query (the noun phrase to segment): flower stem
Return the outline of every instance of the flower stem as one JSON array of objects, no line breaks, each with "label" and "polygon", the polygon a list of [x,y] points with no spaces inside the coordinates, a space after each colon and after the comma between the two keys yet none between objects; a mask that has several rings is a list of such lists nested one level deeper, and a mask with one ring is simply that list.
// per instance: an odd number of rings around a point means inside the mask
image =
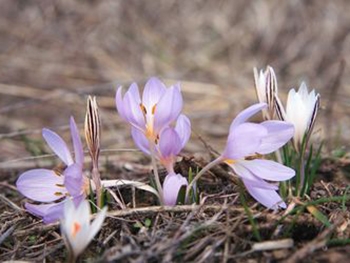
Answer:
[{"label": "flower stem", "polygon": [[102,200],[102,191],[100,175],[97,165],[93,165],[92,172],[92,178],[94,183],[96,187],[96,203],[99,208],[101,208],[103,207]]},{"label": "flower stem", "polygon": [[155,176],[155,181],[158,193],[159,193],[159,200],[161,205],[165,204],[164,203],[163,191],[159,176],[157,165],[156,163],[155,152],[154,153],[155,143],[151,140],[149,140],[150,149],[151,155],[151,159],[153,168],[154,178]]},{"label": "flower stem", "polygon": [[301,198],[304,194],[305,189],[304,185],[305,181],[305,156],[307,145],[307,136],[305,135],[301,146],[300,157],[299,162],[300,160],[299,175],[299,185],[295,187],[298,187],[298,192],[297,196]]},{"label": "flower stem", "polygon": [[206,172],[216,165],[222,162],[223,160],[221,156],[219,157],[213,161],[209,163],[203,168],[202,169],[193,179],[188,186],[186,190],[186,198],[189,194],[190,190],[198,179]]}]

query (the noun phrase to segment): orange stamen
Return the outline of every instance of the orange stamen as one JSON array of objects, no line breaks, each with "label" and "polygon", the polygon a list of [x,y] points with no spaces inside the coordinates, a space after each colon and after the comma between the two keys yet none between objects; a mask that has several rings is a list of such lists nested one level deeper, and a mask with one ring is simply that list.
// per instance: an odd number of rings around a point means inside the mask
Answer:
[{"label": "orange stamen", "polygon": [[77,222],[74,222],[72,228],[72,236],[75,237],[80,230],[81,229],[81,225]]}]

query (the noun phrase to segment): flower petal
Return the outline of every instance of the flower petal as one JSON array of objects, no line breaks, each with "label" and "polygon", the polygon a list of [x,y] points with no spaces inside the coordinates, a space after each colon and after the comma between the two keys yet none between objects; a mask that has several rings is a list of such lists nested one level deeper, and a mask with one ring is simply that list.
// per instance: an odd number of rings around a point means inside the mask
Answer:
[{"label": "flower petal", "polygon": [[292,169],[279,163],[272,161],[268,160],[264,160],[257,159],[253,160],[241,161],[239,163],[246,168],[252,172],[255,176],[260,178],[263,179],[273,181],[283,181],[288,180],[295,176],[295,171]]},{"label": "flower petal", "polygon": [[92,240],[97,233],[98,233],[102,226],[104,220],[106,216],[107,211],[107,207],[105,206],[104,208],[99,211],[90,227],[89,236],[89,240]]},{"label": "flower petal", "polygon": [[260,178],[255,176],[252,172],[238,162],[237,163],[229,165],[241,179],[243,179],[247,182],[252,186],[260,188],[274,190],[278,190],[278,186],[268,183]]},{"label": "flower petal", "polygon": [[259,124],[263,126],[267,129],[268,133],[262,140],[260,145],[256,152],[260,153],[261,154],[268,154],[275,151],[284,145],[293,137],[294,131],[294,126],[291,124],[286,122],[280,121],[266,121]]},{"label": "flower petal", "polygon": [[182,148],[181,147],[181,140],[176,131],[172,128],[168,127],[163,130],[160,136],[159,143],[159,148],[161,155],[162,158],[166,158],[178,155]]},{"label": "flower petal", "polygon": [[82,144],[81,140],[77,126],[73,117],[71,117],[70,120],[70,127],[72,140],[74,149],[75,157],[75,161],[78,165],[83,166],[84,158],[84,156]]},{"label": "flower petal", "polygon": [[157,104],[166,91],[166,87],[163,82],[161,82],[158,78],[154,77],[153,77],[149,79],[145,85],[145,86],[142,97],[142,102],[145,107],[146,107],[147,111],[148,112],[152,112],[152,108]]},{"label": "flower petal", "polygon": [[166,176],[166,177],[163,184],[163,192],[164,204],[167,205],[171,206],[176,205],[176,203],[179,191],[181,187],[181,186],[185,185],[187,186],[188,184],[187,179],[181,175],[179,174],[171,173]]},{"label": "flower petal", "polygon": [[191,123],[188,117],[182,114],[178,117],[175,128],[175,130],[180,138],[181,142],[181,149],[184,148],[184,147],[188,141],[191,135]]},{"label": "flower petal", "polygon": [[67,167],[64,172],[64,184],[66,188],[72,197],[78,196],[82,193],[83,189],[84,180],[82,172],[82,168],[79,164],[74,164]]},{"label": "flower petal", "polygon": [[122,89],[124,89],[120,86],[121,87],[118,87],[115,98],[116,106],[118,112],[122,119],[125,119],[123,120],[128,121],[128,119],[125,114],[124,108],[127,107],[124,104],[123,98],[122,95]]},{"label": "flower petal", "polygon": [[169,124],[177,119],[182,109],[183,101],[179,85],[176,85],[169,88],[161,98],[158,103],[155,110],[154,119],[154,129],[156,133],[160,132],[163,128]]},{"label": "flower petal", "polygon": [[136,145],[140,150],[146,154],[150,155],[149,143],[148,139],[146,137],[143,132],[138,129],[139,128],[132,127],[131,132],[132,137]]},{"label": "flower petal", "polygon": [[54,132],[48,129],[44,128],[42,131],[42,135],[49,146],[62,161],[67,165],[72,165],[73,161],[71,154],[66,144],[60,136]]},{"label": "flower petal", "polygon": [[32,214],[43,218],[44,223],[47,224],[52,223],[58,220],[62,217],[63,213],[63,209],[65,201],[61,201],[63,202],[49,204],[33,205],[35,204],[26,203],[25,206],[28,212]]},{"label": "flower petal", "polygon": [[123,100],[123,111],[127,120],[134,126],[144,130],[145,127],[145,119],[143,113],[141,109],[141,101],[139,92],[138,87],[136,83],[132,83],[128,91],[126,93]]},{"label": "flower petal", "polygon": [[267,107],[267,104],[265,103],[257,103],[259,104],[255,104],[247,108],[238,114],[234,120],[232,122],[230,126],[230,134],[233,129],[234,129],[239,125],[243,123],[258,112]]},{"label": "flower petal", "polygon": [[231,130],[229,135],[227,144],[225,149],[222,155],[225,159],[230,159],[235,160],[243,158],[256,153],[260,145],[262,140],[267,134],[267,129],[263,126],[259,124],[251,123],[243,123]]},{"label": "flower petal", "polygon": [[266,207],[270,209],[274,209],[275,210],[279,208],[277,207],[286,208],[286,204],[284,203],[282,199],[279,195],[275,190],[271,190],[255,187],[249,184],[249,182],[248,182],[243,179],[244,180],[242,180],[250,195],[257,201]]},{"label": "flower petal", "polygon": [[57,175],[54,171],[46,169],[34,169],[28,171],[21,174],[16,183],[19,192],[28,198],[36,201],[45,202],[49,202],[57,200],[65,196],[67,192],[66,188],[64,186],[64,177]]}]

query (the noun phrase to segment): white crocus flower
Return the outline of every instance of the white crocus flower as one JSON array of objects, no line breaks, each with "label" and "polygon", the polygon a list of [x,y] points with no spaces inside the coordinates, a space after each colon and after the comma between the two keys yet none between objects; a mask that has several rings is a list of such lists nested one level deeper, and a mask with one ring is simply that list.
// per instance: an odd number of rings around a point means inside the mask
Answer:
[{"label": "white crocus flower", "polygon": [[287,106],[285,111],[280,101],[277,96],[275,97],[276,101],[276,110],[277,114],[281,119],[291,123],[294,125],[295,129],[294,137],[293,138],[295,147],[299,150],[305,135],[307,140],[311,133],[314,125],[318,110],[320,102],[320,95],[313,90],[309,93],[306,85],[303,81],[297,93],[295,89],[291,89],[288,94]]},{"label": "white crocus flower", "polygon": [[263,116],[265,120],[270,120],[274,119],[275,109],[274,110],[275,105],[274,100],[276,94],[277,96],[278,90],[277,81],[275,73],[272,67],[268,65],[265,71],[262,70],[258,71],[255,67],[254,69],[255,87],[257,96],[260,103],[266,103],[268,104],[268,108],[263,110]]},{"label": "white crocus flower", "polygon": [[104,208],[97,214],[95,219],[91,225],[90,222],[90,218],[91,214],[89,202],[84,199],[80,204],[77,209],[73,202],[69,200],[65,205],[64,210],[64,216],[61,222],[61,232],[65,239],[68,246],[75,259],[83,252],[90,242],[98,232],[102,225],[106,215],[107,207]]}]

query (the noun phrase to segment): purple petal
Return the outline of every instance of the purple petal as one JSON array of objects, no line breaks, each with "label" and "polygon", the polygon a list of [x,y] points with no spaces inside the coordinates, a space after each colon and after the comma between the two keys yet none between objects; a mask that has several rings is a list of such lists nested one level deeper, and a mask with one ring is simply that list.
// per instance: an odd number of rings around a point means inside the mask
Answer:
[{"label": "purple petal", "polygon": [[257,103],[259,104],[255,104],[247,108],[238,114],[234,120],[232,122],[230,126],[230,132],[231,134],[231,130],[235,129],[237,126],[243,123],[258,112],[267,107],[267,104],[265,103]]},{"label": "purple petal", "polygon": [[259,124],[251,123],[244,123],[231,130],[229,135],[228,140],[226,147],[222,156],[226,159],[231,159],[235,160],[243,158],[256,153],[259,146],[260,146],[262,139],[267,135],[267,131],[265,127]]},{"label": "purple petal", "polygon": [[149,143],[148,139],[146,137],[143,132],[138,129],[139,128],[132,127],[131,132],[132,137],[136,145],[140,150],[146,154],[150,155]]},{"label": "purple petal", "polygon": [[284,145],[293,137],[294,133],[294,127],[293,125],[286,122],[280,121],[266,121],[259,124],[266,128],[268,132],[267,136],[263,138],[263,139],[260,146],[259,147],[256,152],[257,152],[261,154],[267,154],[275,151]]},{"label": "purple petal", "polygon": [[84,156],[82,144],[81,140],[77,126],[73,117],[71,117],[70,120],[70,127],[72,140],[74,149],[75,157],[75,162],[81,166],[83,166],[84,158]]},{"label": "purple petal", "polygon": [[57,175],[54,171],[46,169],[34,169],[28,171],[21,174],[16,183],[19,192],[26,197],[36,201],[45,202],[49,202],[57,200],[65,196],[67,192],[66,188],[64,186],[64,177]]},{"label": "purple petal", "polygon": [[180,138],[177,133],[173,128],[165,128],[162,132],[160,136],[159,143],[159,148],[162,158],[167,158],[169,157],[178,155],[182,148],[181,146],[181,142]]},{"label": "purple petal", "polygon": [[249,182],[248,182],[243,179],[243,182],[247,189],[250,195],[257,201],[266,207],[270,209],[277,209],[278,207],[285,208],[286,208],[286,204],[284,203],[282,199],[279,195],[275,190],[262,189],[262,188],[255,187],[249,184]]},{"label": "purple petal", "polygon": [[30,213],[37,216],[42,217],[45,224],[52,223],[58,220],[62,217],[63,213],[63,210],[65,201],[63,201],[58,203],[46,204],[36,205],[28,203],[25,203],[25,207],[29,213]]},{"label": "purple petal", "polygon": [[152,112],[152,108],[157,104],[166,91],[166,87],[163,82],[162,82],[157,78],[153,77],[149,79],[145,85],[145,86],[142,97],[142,102],[143,104],[146,108],[148,112]]},{"label": "purple petal", "polygon": [[295,171],[292,169],[279,163],[272,161],[268,160],[264,160],[256,159],[254,160],[240,161],[239,163],[243,166],[245,167],[252,172],[255,176],[260,178],[263,179],[273,181],[283,181],[288,180],[295,176]]},{"label": "purple petal", "polygon": [[141,129],[145,129],[145,119],[143,113],[141,109],[141,102],[138,87],[134,82],[130,87],[128,91],[126,93],[123,100],[123,110],[126,118],[133,126],[138,127]]},{"label": "purple petal", "polygon": [[122,95],[122,87],[120,86],[117,90],[115,99],[116,105],[117,110],[122,119],[125,119],[123,120],[128,121],[127,117],[126,117],[124,109],[125,107]]},{"label": "purple petal", "polygon": [[72,165],[73,161],[71,154],[66,144],[60,136],[54,132],[48,129],[44,128],[42,131],[42,135],[49,146],[62,161],[67,165]]},{"label": "purple petal", "polygon": [[250,183],[250,185],[256,187],[266,189],[274,190],[278,190],[278,186],[268,183],[265,181],[256,176],[250,171],[245,167],[239,163],[234,163],[236,164],[229,165],[241,179],[244,179],[245,181]]},{"label": "purple petal", "polygon": [[181,142],[181,148],[184,148],[190,137],[191,133],[191,124],[189,118],[186,116],[181,114],[178,118],[176,123],[175,130],[180,138]]},{"label": "purple petal", "polygon": [[159,132],[166,126],[177,119],[182,109],[183,101],[179,86],[176,85],[169,88],[159,101],[156,108],[154,116],[154,131]]},{"label": "purple petal", "polygon": [[64,183],[70,195],[74,197],[79,195],[82,193],[84,184],[84,180],[82,172],[82,168],[79,164],[74,164],[67,167],[64,172]]},{"label": "purple petal", "polygon": [[163,190],[164,204],[167,205],[171,206],[176,205],[176,203],[178,195],[180,189],[183,185],[187,186],[188,184],[187,179],[181,175],[179,174],[172,173],[167,175],[164,181],[163,186]]}]

